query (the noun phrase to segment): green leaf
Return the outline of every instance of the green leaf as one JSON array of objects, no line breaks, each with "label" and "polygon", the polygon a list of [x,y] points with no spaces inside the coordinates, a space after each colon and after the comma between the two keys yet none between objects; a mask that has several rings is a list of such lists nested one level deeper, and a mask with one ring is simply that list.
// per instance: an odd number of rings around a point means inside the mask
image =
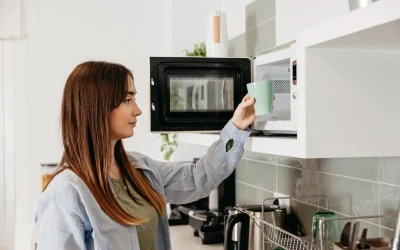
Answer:
[{"label": "green leaf", "polygon": [[170,160],[171,154],[170,155],[169,151],[166,151],[164,154],[164,159],[168,161]]},{"label": "green leaf", "polygon": [[174,150],[171,146],[168,150],[169,151],[166,151],[164,155],[164,159],[169,161],[171,157],[174,152]]},{"label": "green leaf", "polygon": [[161,133],[162,138],[162,142],[168,144],[169,143],[169,139],[168,134],[163,133],[162,135]]},{"label": "green leaf", "polygon": [[175,141],[174,141],[169,144],[172,146],[177,146],[177,142]]},{"label": "green leaf", "polygon": [[160,151],[162,152],[166,150],[167,149],[167,145],[165,144],[161,146],[161,150]]},{"label": "green leaf", "polygon": [[172,136],[173,139],[177,138],[177,133],[173,133]]}]

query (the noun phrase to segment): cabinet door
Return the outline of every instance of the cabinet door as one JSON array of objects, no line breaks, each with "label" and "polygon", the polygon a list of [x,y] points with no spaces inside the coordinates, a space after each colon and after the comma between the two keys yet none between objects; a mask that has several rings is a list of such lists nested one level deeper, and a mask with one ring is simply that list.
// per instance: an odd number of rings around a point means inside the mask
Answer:
[{"label": "cabinet door", "polygon": [[23,0],[0,0],[0,39],[16,39],[21,38],[22,34],[22,6]]},{"label": "cabinet door", "polygon": [[323,22],[342,15],[349,12],[348,0],[334,0],[330,1],[312,0],[276,0],[276,44],[280,45],[296,39],[296,33],[303,29]]}]

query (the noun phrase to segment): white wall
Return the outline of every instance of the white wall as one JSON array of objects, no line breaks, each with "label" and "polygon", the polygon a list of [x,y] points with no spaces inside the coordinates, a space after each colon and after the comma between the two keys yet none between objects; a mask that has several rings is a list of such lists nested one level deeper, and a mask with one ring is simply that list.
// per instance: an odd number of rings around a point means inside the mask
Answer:
[{"label": "white wall", "polygon": [[[138,92],[138,103],[144,112],[138,123],[134,137],[125,141],[126,149],[138,151],[160,160],[162,155],[159,151],[161,143],[157,135],[149,133],[149,56],[184,56],[183,49],[191,49],[194,44],[206,40],[206,20],[208,12],[221,7],[226,0],[206,0],[200,4],[196,1],[174,0],[158,0],[78,1],[25,0],[27,39],[12,42],[13,88],[15,95],[12,103],[14,112],[14,148],[16,152],[14,160],[15,173],[18,177],[16,181],[16,231],[18,236],[15,249],[29,249],[34,212],[41,190],[40,162],[60,161],[62,150],[59,121],[62,91],[68,75],[76,65],[86,60],[104,60],[122,63],[133,71]],[[245,26],[244,7],[249,0],[245,4],[237,0],[228,7],[228,25],[233,31],[229,36],[234,38]],[[206,149],[182,147],[183,154],[177,153],[177,159],[188,160],[205,153]],[[236,6],[243,6],[242,10]]]},{"label": "white wall", "polygon": [[23,0],[2,0],[0,3],[0,39],[4,39],[21,38],[23,32],[22,29],[22,25],[21,16],[23,8]]},{"label": "white wall", "polygon": [[126,0],[112,1],[80,1],[76,0],[64,2],[45,0],[38,1],[26,0],[28,38],[24,40],[12,41],[12,63],[12,69],[14,100],[7,102],[14,105],[14,125],[13,148],[16,152],[14,160],[15,173],[18,177],[16,181],[16,218],[15,231],[19,237],[15,240],[15,249],[30,249],[30,244],[34,211],[41,191],[40,162],[59,161],[62,153],[59,119],[62,91],[68,75],[76,65],[86,60],[105,60],[124,64],[133,71],[138,92],[138,103],[144,112],[140,119],[133,138],[126,140],[126,149],[139,151],[156,159],[161,159],[160,147],[161,143],[157,136],[149,133],[149,73],[148,60],[149,56],[166,56],[171,54],[171,42],[166,42],[170,36],[167,32],[168,24],[167,0],[130,1]]},{"label": "white wall", "polygon": [[193,45],[206,41],[207,21],[208,13],[221,8],[221,0],[204,0],[200,2],[192,0],[171,0],[171,17],[172,51],[172,56],[185,56],[185,52],[181,52],[185,49],[193,50]]},{"label": "white wall", "polygon": [[[84,1],[77,1],[57,2],[49,0],[39,1],[40,14],[38,18],[37,27],[31,31],[37,33],[37,37],[32,39],[32,43],[37,46],[36,55],[32,60],[37,66],[37,81],[36,92],[38,99],[38,124],[39,138],[45,138],[46,145],[38,153],[40,161],[58,161],[62,152],[59,129],[58,128],[62,90],[68,75],[77,64],[87,60],[105,60],[124,64],[133,71],[138,92],[138,102],[144,113],[139,122],[135,132],[135,137],[126,141],[127,150],[138,150],[155,157],[152,144],[156,143],[155,138],[149,132],[149,87],[149,76],[148,57],[152,55],[165,55],[167,49],[164,43],[166,33],[163,24],[166,20],[165,1],[161,0],[141,1],[98,1],[94,2]],[[94,3],[96,11],[93,11]]]},{"label": "white wall", "polygon": [[1,68],[0,73],[0,101],[2,102],[0,105],[0,123],[1,121],[0,130],[1,134],[0,149],[0,210],[0,249],[13,247],[13,237],[14,233],[15,205],[14,201],[15,197],[15,181],[14,154],[15,149],[14,144],[14,118],[13,71],[13,44],[9,41],[0,41],[0,52],[1,60],[0,64]]},{"label": "white wall", "polygon": [[24,242],[19,240],[19,236],[30,236],[32,229],[28,223],[33,221],[30,211],[32,206],[30,193],[32,181],[32,172],[37,171],[38,167],[32,165],[30,159],[31,148],[30,133],[35,132],[31,130],[30,125],[33,124],[34,118],[31,116],[29,108],[32,102],[30,95],[29,76],[29,63],[28,40],[13,41],[13,65],[14,109],[14,143],[15,151],[14,166],[16,179],[15,186],[15,230],[16,234],[15,243],[15,249],[26,249]]},{"label": "white wall", "polygon": [[[226,12],[227,18],[228,39],[231,39],[236,37],[240,35],[246,31],[246,11],[245,7],[249,4],[255,1],[256,0],[222,0],[221,5],[223,11]],[[280,0],[275,0],[278,1]]]}]

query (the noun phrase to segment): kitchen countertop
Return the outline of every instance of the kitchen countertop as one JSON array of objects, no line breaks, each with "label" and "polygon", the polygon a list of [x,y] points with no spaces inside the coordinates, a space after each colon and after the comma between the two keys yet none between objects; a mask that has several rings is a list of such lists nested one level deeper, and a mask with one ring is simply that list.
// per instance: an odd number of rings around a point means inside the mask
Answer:
[{"label": "kitchen countertop", "polygon": [[215,244],[203,245],[200,237],[194,237],[193,234],[193,229],[188,225],[178,225],[174,226],[170,226],[171,239],[172,245],[172,249],[175,250],[185,250],[189,249],[194,250],[223,250],[223,245],[222,243],[218,244]]},{"label": "kitchen countertop", "polygon": [[[185,250],[189,249],[194,250],[223,250],[223,244],[213,244],[203,245],[200,237],[194,237],[192,228],[188,225],[179,225],[175,226],[170,226],[171,239],[172,245],[172,250]],[[33,231],[32,244],[33,244],[32,249],[36,249],[37,236],[37,232],[36,227]]]}]

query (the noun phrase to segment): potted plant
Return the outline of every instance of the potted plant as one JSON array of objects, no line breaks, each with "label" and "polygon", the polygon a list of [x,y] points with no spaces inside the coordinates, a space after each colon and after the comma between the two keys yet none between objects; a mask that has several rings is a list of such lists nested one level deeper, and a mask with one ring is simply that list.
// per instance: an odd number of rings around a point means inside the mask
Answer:
[{"label": "potted plant", "polygon": [[161,152],[164,152],[164,160],[169,161],[171,157],[174,152],[176,147],[178,146],[176,140],[177,134],[175,133],[169,134],[171,133],[161,133],[162,144],[161,148]]},{"label": "potted plant", "polygon": [[206,47],[204,42],[199,43],[201,44],[195,44],[194,47],[193,51],[189,51],[186,49],[182,51],[186,52],[186,56],[199,56],[206,57]]}]

